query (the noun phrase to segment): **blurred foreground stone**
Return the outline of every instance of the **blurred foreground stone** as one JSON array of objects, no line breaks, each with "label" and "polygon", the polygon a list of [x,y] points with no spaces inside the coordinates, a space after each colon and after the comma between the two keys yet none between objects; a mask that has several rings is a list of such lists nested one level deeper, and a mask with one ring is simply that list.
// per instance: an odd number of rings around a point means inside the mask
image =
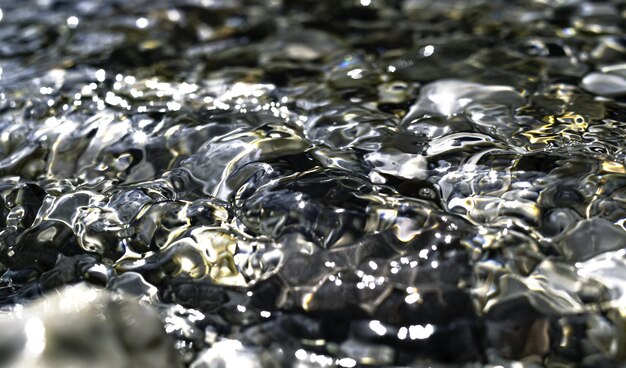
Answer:
[{"label": "blurred foreground stone", "polygon": [[173,346],[164,330],[156,312],[129,298],[121,298],[114,294],[82,284],[78,284],[57,291],[22,309],[0,314],[0,366],[12,368],[73,368],[138,367],[167,368],[180,366]]}]

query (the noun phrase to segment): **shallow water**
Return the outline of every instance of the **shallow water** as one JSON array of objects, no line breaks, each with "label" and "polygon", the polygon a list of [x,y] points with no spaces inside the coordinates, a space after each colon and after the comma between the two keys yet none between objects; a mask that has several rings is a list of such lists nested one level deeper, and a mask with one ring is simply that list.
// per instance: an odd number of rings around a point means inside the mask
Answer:
[{"label": "shallow water", "polygon": [[[156,312],[181,364],[194,367],[451,366],[490,366],[617,367],[626,362],[626,53],[625,1],[531,0],[506,1],[402,0],[231,1],[221,0],[148,1],[0,0],[0,309],[5,318],[19,319],[22,309],[65,285],[85,283],[106,289],[113,300],[136,300]],[[41,359],[41,367],[56,367],[47,356],[72,339],[90,339],[88,328],[57,343],[49,333],[41,350],[28,350],[33,331],[45,335],[46,312],[34,308],[44,327],[25,331],[25,345],[8,345],[16,331],[0,334],[0,365],[25,367],[23,359]],[[104,367],[111,356],[99,356]]]}]

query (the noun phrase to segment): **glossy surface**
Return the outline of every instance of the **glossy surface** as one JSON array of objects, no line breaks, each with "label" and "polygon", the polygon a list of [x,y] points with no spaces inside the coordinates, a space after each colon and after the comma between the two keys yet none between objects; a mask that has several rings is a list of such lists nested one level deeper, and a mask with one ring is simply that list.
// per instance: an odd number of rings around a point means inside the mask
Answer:
[{"label": "glossy surface", "polygon": [[[491,366],[617,367],[626,360],[626,144],[626,42],[624,36],[624,1],[426,1],[422,0],[122,1],[0,1],[0,305],[4,318],[21,318],[18,311],[46,294],[81,281],[105,289],[109,298],[138,300],[156,312],[182,363],[192,367],[318,367],[458,365]],[[0,339],[0,352],[9,349],[17,360],[29,345],[13,346]],[[89,333],[77,331],[73,339],[89,339]]]}]

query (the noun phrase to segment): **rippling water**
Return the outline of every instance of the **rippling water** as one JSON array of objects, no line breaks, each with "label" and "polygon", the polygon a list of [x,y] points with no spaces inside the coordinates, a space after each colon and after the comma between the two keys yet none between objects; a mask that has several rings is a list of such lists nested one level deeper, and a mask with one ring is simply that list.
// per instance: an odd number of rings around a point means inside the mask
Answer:
[{"label": "rippling water", "polygon": [[625,1],[534,0],[495,1],[413,0],[131,0],[0,0],[0,327],[0,366],[15,367],[264,367],[391,366],[618,367],[626,361],[626,47]]}]

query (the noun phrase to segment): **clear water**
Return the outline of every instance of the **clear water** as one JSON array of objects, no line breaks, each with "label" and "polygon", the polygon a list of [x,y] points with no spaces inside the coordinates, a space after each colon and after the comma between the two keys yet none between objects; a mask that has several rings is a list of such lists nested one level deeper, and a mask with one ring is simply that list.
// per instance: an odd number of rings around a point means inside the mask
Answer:
[{"label": "clear water", "polygon": [[[0,37],[0,309],[14,319],[23,307],[64,286],[83,282],[107,289],[116,298],[139,300],[157,313],[181,364],[194,367],[475,366],[619,367],[626,359],[626,69],[625,2],[563,0],[469,1],[437,0],[256,0],[109,0],[1,0]],[[0,338],[0,364],[19,364],[24,347],[8,347]]]}]

